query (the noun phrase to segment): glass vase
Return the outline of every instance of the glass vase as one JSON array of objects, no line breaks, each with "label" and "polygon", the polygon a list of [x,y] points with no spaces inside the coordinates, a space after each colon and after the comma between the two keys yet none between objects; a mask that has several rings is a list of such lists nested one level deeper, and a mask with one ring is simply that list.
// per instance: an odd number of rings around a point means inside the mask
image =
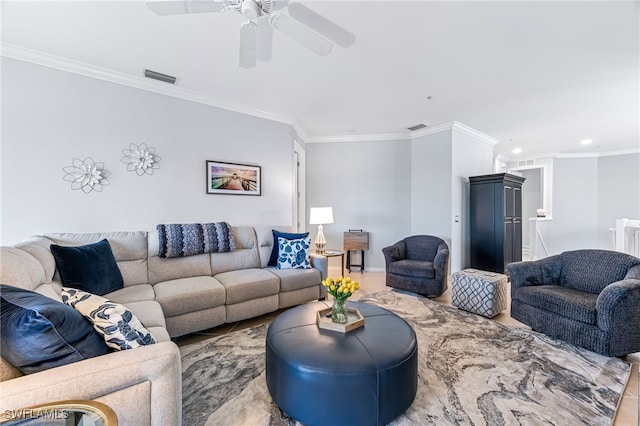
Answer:
[{"label": "glass vase", "polygon": [[346,299],[334,299],[334,303],[333,305],[331,318],[333,322],[341,324],[346,324],[348,321],[348,315],[347,310],[345,305],[346,303]]}]

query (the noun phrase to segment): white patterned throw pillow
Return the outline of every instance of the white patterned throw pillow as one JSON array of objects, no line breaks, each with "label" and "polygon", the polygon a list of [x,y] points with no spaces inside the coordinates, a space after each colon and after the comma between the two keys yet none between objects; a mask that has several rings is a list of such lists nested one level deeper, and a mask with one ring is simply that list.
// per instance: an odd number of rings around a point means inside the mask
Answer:
[{"label": "white patterned throw pillow", "polygon": [[107,346],[117,350],[124,350],[156,343],[150,331],[144,327],[137,317],[123,305],[113,302],[103,297],[72,288],[63,287],[61,294],[63,302],[77,310],[92,323],[95,330],[103,336]]},{"label": "white patterned throw pillow", "polygon": [[311,269],[309,252],[310,242],[310,237],[289,240],[278,236],[279,253],[277,263],[277,269]]}]

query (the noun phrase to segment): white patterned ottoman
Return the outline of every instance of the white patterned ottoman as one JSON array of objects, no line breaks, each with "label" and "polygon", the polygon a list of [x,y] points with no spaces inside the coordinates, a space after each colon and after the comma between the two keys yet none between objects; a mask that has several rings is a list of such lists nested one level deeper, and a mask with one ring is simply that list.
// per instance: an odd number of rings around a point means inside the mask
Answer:
[{"label": "white patterned ottoman", "polygon": [[458,308],[490,318],[505,310],[507,306],[507,276],[502,274],[471,269],[466,269],[452,274],[453,281],[452,286],[452,304]]}]

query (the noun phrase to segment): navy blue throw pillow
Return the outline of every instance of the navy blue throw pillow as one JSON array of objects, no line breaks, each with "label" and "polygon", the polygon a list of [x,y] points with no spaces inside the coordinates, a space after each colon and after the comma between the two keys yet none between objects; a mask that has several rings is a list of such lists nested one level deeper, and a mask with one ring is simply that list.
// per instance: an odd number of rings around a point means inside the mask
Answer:
[{"label": "navy blue throw pillow", "polygon": [[123,288],[123,278],[115,259],[108,241],[104,239],[98,242],[81,246],[61,246],[52,244],[50,248],[55,260],[63,286],[78,289],[101,296],[119,289]]},{"label": "navy blue throw pillow", "polygon": [[0,349],[1,356],[25,374],[29,374],[105,354],[110,352],[103,339],[80,313],[71,307],[35,292],[3,284],[0,287],[0,318],[1,322]]},{"label": "navy blue throw pillow", "polygon": [[272,230],[274,242],[273,248],[267,266],[276,266],[279,255],[278,241],[278,237],[284,238],[290,240],[302,238],[306,238],[309,234],[309,232],[303,233],[289,233]]}]

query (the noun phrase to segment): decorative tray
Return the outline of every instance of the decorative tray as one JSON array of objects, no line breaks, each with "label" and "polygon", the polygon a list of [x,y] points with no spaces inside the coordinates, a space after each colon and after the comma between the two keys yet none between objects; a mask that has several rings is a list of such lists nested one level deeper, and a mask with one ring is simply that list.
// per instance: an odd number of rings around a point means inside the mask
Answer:
[{"label": "decorative tray", "polygon": [[333,322],[330,316],[329,317],[325,316],[332,311],[332,308],[328,308],[317,311],[317,323],[319,328],[334,331],[345,333],[364,326],[365,319],[357,308],[352,308],[346,307],[349,319],[346,324],[340,324]]}]

